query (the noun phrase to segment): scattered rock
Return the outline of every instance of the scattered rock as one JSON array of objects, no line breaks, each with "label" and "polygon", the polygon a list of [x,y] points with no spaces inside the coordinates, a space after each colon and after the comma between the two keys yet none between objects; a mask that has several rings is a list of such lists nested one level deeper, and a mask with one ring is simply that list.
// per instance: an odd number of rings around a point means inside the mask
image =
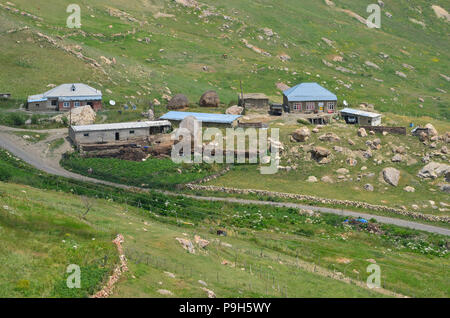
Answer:
[{"label": "scattered rock", "polygon": [[207,91],[209,92],[205,92],[201,97],[199,103],[200,106],[205,107],[218,107],[220,103],[220,100],[218,95],[217,92],[213,91]]},{"label": "scattered rock", "polygon": [[319,140],[323,141],[334,142],[338,142],[340,141],[340,137],[338,137],[335,133],[329,132],[330,133],[326,133],[326,134],[319,137]]},{"label": "scattered rock", "polygon": [[325,183],[334,183],[334,180],[329,176],[325,176],[321,178],[321,181]]},{"label": "scattered rock", "polygon": [[351,166],[355,166],[359,163],[358,162],[356,159],[352,158],[347,158],[346,163]]},{"label": "scattered rock", "polygon": [[366,184],[364,187],[365,190],[371,192],[375,191],[374,190],[374,189],[373,185],[369,184]]},{"label": "scattered rock", "polygon": [[400,171],[394,168],[390,167],[383,169],[382,174],[384,181],[393,186],[398,186],[398,184],[400,177]]},{"label": "scattered rock", "polygon": [[193,254],[195,254],[195,249],[193,244],[190,240],[182,238],[176,238],[176,239],[182,246],[182,247],[190,253]]},{"label": "scattered rock", "polygon": [[304,127],[301,128],[296,130],[295,130],[292,135],[295,141],[302,142],[304,142],[308,140],[311,134],[310,130],[308,128]]},{"label": "scattered rock", "polygon": [[226,114],[233,115],[242,115],[244,108],[239,106],[235,106],[237,105],[230,107],[226,110]]},{"label": "scattered rock", "polygon": [[404,188],[404,191],[411,193],[414,193],[415,192],[415,188],[410,186],[408,186]]},{"label": "scattered rock", "polygon": [[63,118],[65,118],[69,121],[69,116],[71,117],[71,121],[72,125],[90,125],[94,124],[96,117],[96,113],[92,108],[91,106],[82,106],[84,107],[80,107],[74,108],[69,112],[59,115],[52,117],[51,120],[58,123],[63,123]]},{"label": "scattered rock", "polygon": [[167,296],[173,296],[173,293],[171,291],[162,289],[159,289],[157,292],[162,295]]},{"label": "scattered rock", "polygon": [[200,246],[200,247],[204,249],[205,248],[211,243],[207,240],[201,238],[201,237],[197,235],[195,236],[194,237],[195,243]]},{"label": "scattered rock", "polygon": [[429,178],[434,179],[447,174],[450,173],[450,165],[444,164],[443,163],[431,162],[419,171],[418,175],[420,178],[429,179]]},{"label": "scattered rock", "polygon": [[185,95],[181,94],[178,94],[171,98],[167,105],[168,109],[173,110],[183,109],[189,106],[189,101],[187,97]]},{"label": "scattered rock", "polygon": [[318,182],[318,179],[314,176],[310,176],[307,180],[307,182],[314,183]]},{"label": "scattered rock", "polygon": [[392,162],[402,162],[403,160],[403,156],[399,154],[397,154],[392,158]]},{"label": "scattered rock", "polygon": [[359,128],[357,134],[358,132],[358,136],[361,137],[367,137],[368,135],[365,129],[363,128]]}]

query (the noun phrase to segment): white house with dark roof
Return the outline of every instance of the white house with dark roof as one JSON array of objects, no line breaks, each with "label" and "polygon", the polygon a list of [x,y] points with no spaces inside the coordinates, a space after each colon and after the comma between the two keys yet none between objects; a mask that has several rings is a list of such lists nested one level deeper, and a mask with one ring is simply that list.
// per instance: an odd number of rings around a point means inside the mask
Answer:
[{"label": "white house with dark roof", "polygon": [[284,91],[283,94],[284,100],[283,105],[286,111],[293,113],[302,113],[306,114],[313,113],[323,113],[332,114],[337,112],[337,96],[320,85],[316,83],[303,83]]},{"label": "white house with dark roof", "polygon": [[72,108],[90,105],[96,112],[102,108],[102,92],[85,84],[77,83],[72,84],[62,84],[42,94],[34,95],[28,97],[28,110],[33,111],[68,111]]}]

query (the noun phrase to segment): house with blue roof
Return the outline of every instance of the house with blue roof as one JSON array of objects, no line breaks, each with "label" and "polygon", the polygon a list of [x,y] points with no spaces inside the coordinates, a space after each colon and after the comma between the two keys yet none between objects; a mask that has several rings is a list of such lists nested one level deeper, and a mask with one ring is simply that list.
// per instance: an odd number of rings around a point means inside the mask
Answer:
[{"label": "house with blue roof", "polygon": [[166,120],[172,123],[173,125],[178,126],[180,122],[188,117],[192,116],[202,123],[203,126],[221,127],[237,127],[239,119],[243,116],[237,115],[230,115],[210,113],[181,112],[175,111],[171,111],[160,117],[160,120]]},{"label": "house with blue roof", "polygon": [[286,111],[292,113],[315,114],[325,113],[326,114],[332,114],[337,113],[337,96],[320,85],[316,83],[303,83],[284,91],[283,94],[284,100],[283,105]]}]

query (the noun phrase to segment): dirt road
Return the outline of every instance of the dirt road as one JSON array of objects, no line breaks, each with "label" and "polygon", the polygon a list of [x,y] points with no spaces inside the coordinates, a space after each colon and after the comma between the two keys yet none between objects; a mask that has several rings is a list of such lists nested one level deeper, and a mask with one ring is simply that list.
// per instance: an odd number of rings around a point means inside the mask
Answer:
[{"label": "dirt road", "polygon": [[[17,157],[38,169],[51,174],[77,180],[116,187],[124,189],[135,189],[135,187],[128,186],[91,178],[70,172],[62,168],[59,164],[63,149],[50,159],[42,150],[37,149],[36,145],[30,145],[21,138],[8,133],[12,129],[0,126],[0,147],[7,150]],[[288,203],[265,201],[250,200],[233,198],[205,197],[182,194],[182,196],[199,200],[218,202],[222,202],[242,204],[267,205],[281,207],[288,207],[300,209],[309,209],[314,211],[352,217],[360,217],[368,219],[376,219],[379,223],[390,224],[399,226],[443,235],[450,236],[450,229],[443,228],[439,227],[401,219],[375,215],[371,214],[330,208],[312,206],[295,203]],[[68,131],[59,129],[48,131],[36,131],[37,133],[48,132],[54,134],[64,134]],[[173,192],[163,192],[169,195],[181,195]]]}]

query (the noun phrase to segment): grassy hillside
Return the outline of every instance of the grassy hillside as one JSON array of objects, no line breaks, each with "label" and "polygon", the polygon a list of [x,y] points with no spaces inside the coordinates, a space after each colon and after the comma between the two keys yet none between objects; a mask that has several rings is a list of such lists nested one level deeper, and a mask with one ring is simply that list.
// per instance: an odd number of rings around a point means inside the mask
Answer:
[{"label": "grassy hillside", "polygon": [[[65,27],[68,15],[65,10],[70,1],[36,1],[16,0],[13,6],[35,16],[31,18],[0,7],[0,39],[4,45],[0,48],[0,62],[4,76],[0,80],[0,87],[22,100],[29,94],[45,91],[47,84],[83,81],[103,90],[106,101],[113,97],[120,103],[137,104],[140,110],[148,107],[148,102],[156,98],[163,101],[161,96],[184,92],[194,104],[207,89],[217,89],[224,104],[235,103],[240,79],[244,81],[245,91],[264,92],[275,100],[281,97],[274,84],[281,82],[291,85],[305,81],[316,81],[336,92],[340,100],[346,100],[355,106],[362,102],[375,104],[375,110],[415,116],[425,115],[447,120],[449,116],[449,94],[450,84],[441,74],[448,76],[450,48],[448,42],[449,24],[443,19],[438,19],[430,7],[432,3],[448,9],[446,1],[384,1],[381,30],[369,29],[348,13],[353,12],[366,18],[366,6],[374,1],[335,1],[335,7],[328,6],[325,1],[287,0],[275,4],[269,1],[203,1],[199,9],[187,8],[172,1],[148,0],[79,2],[82,10],[82,28],[76,31]],[[121,116],[127,120],[139,117],[139,112]],[[287,54],[291,59],[284,63],[278,56]],[[121,120],[114,111],[108,120]],[[246,46],[244,40],[249,44],[260,49],[256,51]],[[367,61],[377,64],[378,68],[366,65]],[[48,35],[53,39],[51,43],[41,35]],[[340,62],[335,62],[336,55],[344,59]],[[407,78],[400,77],[396,72],[403,72]],[[424,22],[425,27],[411,20]],[[332,40],[328,45],[322,38]],[[381,57],[381,51],[390,57]],[[392,14],[391,19],[386,16],[386,12]],[[265,31],[268,27],[273,33]]]},{"label": "grassy hillside", "polygon": [[[65,295],[62,284],[67,262],[102,265],[95,262],[109,254],[108,260],[114,260],[111,238],[119,233],[124,235],[126,255],[129,259],[130,272],[121,280],[114,296],[160,297],[160,289],[169,290],[176,296],[203,297],[207,295],[198,281],[202,280],[220,297],[323,297],[336,296],[351,297],[388,296],[392,293],[375,293],[364,288],[367,276],[366,267],[375,261],[382,268],[382,286],[388,290],[410,296],[448,297],[448,239],[441,236],[372,223],[370,227],[346,224],[345,218],[332,215],[313,215],[292,209],[206,202],[154,193],[137,193],[77,182],[42,174],[2,151],[0,156],[1,230],[11,238],[2,241],[0,255],[9,266],[3,273],[4,295],[27,296],[44,296],[60,286],[55,296]],[[175,239],[182,238],[194,241],[195,234],[211,242],[204,250],[194,242],[195,254],[188,254]],[[44,283],[34,273],[42,271],[41,265],[44,261],[55,265],[55,270],[48,272],[46,289],[34,287]],[[85,202],[80,198],[82,194],[90,198],[92,208],[84,220],[79,218],[85,210]],[[22,259],[25,269],[11,275],[13,259]],[[33,287],[30,293],[15,290],[23,284]],[[226,238],[215,235],[219,228],[229,233]],[[105,279],[105,271],[102,276],[95,276],[97,283]],[[37,250],[54,252],[45,257]],[[30,228],[27,232],[21,230],[21,224]],[[19,253],[15,245],[19,239],[21,248]],[[346,277],[353,279],[351,284],[345,283]],[[93,284],[88,289],[92,294]],[[72,296],[87,296],[81,293]]]}]

